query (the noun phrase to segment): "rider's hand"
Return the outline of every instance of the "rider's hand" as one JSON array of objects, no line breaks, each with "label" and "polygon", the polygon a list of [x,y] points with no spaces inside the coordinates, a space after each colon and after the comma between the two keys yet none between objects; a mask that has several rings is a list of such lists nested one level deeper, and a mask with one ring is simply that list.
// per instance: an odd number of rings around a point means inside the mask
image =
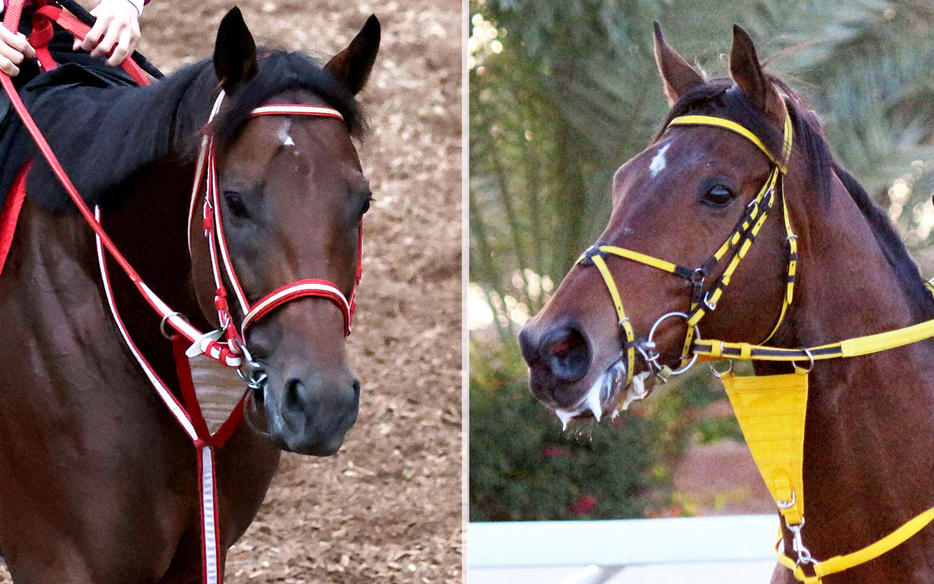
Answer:
[{"label": "rider's hand", "polygon": [[127,0],[103,0],[90,12],[98,19],[82,43],[75,39],[74,50],[81,48],[90,52],[92,57],[99,58],[110,55],[106,60],[106,65],[117,66],[129,55],[133,52],[140,39],[140,32],[138,20],[139,14],[135,6]]},{"label": "rider's hand", "polygon": [[12,33],[4,27],[0,25],[0,71],[12,77],[19,74],[19,68],[16,66],[23,62],[24,58],[35,59],[36,55],[35,50],[28,43],[25,36],[20,33]]}]

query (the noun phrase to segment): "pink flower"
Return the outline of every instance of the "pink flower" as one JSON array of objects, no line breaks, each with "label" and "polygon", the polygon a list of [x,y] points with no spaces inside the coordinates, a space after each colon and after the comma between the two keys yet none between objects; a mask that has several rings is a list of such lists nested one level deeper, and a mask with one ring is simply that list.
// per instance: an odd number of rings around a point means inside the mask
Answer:
[{"label": "pink flower", "polygon": [[574,515],[579,516],[584,516],[589,514],[596,508],[597,502],[597,497],[594,495],[584,495],[572,506],[571,510]]},{"label": "pink flower", "polygon": [[557,458],[569,456],[568,450],[560,447],[551,446],[543,449],[542,453],[544,457],[549,458]]}]

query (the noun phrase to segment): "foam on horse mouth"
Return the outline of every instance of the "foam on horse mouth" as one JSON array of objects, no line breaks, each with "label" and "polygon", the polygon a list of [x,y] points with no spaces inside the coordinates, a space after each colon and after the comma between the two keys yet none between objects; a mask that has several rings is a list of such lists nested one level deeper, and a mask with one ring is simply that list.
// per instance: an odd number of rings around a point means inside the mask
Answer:
[{"label": "foam on horse mouth", "polygon": [[[591,415],[599,422],[603,416],[605,408],[611,409],[614,417],[618,414],[618,410],[614,406],[623,390],[623,386],[626,376],[626,366],[622,360],[618,360],[605,370],[593,384],[585,395],[573,409],[556,409],[555,413],[561,421],[565,431],[570,420],[576,417]],[[634,376],[631,384],[625,388],[626,392],[621,409],[626,410],[632,401],[643,399],[647,394],[644,383],[645,378],[649,375],[647,371]]]}]

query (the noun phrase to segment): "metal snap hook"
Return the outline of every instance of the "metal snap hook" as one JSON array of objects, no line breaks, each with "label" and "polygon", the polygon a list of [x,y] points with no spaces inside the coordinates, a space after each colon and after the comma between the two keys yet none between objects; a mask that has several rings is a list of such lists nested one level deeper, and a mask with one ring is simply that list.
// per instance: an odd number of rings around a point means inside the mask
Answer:
[{"label": "metal snap hook", "polygon": [[[238,347],[244,356],[242,367],[237,369],[237,373],[239,377],[247,382],[247,387],[254,392],[263,391],[268,381],[268,376],[261,363],[254,359],[252,355],[243,342],[237,342]],[[247,369],[246,376],[241,369]]]},{"label": "metal snap hook", "polygon": [[798,366],[796,361],[792,361],[792,364],[796,371],[801,371],[806,374],[810,373],[813,369],[815,364],[815,360],[812,353],[809,349],[805,348],[806,349],[801,349],[807,356],[809,359],[809,365],[806,370],[802,370],[802,368]]},{"label": "metal snap hook", "polygon": [[724,371],[719,371],[715,368],[714,364],[710,364],[709,366],[712,374],[719,379],[719,378],[732,372],[733,366],[733,359],[728,359],[729,367]]},{"label": "metal snap hook", "polygon": [[797,555],[796,565],[804,565],[811,564],[815,566],[819,565],[819,561],[815,560],[805,545],[803,544],[802,531],[805,521],[802,515],[800,524],[794,525],[788,525],[786,522],[786,526],[793,535],[792,548]]}]

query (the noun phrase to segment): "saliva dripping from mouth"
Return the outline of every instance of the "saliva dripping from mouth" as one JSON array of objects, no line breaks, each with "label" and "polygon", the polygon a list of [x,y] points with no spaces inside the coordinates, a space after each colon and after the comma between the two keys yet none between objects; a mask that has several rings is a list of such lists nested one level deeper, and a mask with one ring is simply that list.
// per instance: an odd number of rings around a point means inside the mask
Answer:
[{"label": "saliva dripping from mouth", "polygon": [[565,431],[570,420],[582,414],[590,413],[598,423],[602,419],[605,405],[610,405],[624,388],[626,393],[619,408],[613,408],[612,417],[616,417],[621,410],[626,410],[631,402],[644,399],[647,394],[645,386],[645,380],[649,375],[648,370],[633,376],[632,382],[628,387],[623,388],[626,378],[626,365],[622,360],[618,360],[601,374],[575,408],[569,410],[559,409],[554,411],[561,421]]}]

